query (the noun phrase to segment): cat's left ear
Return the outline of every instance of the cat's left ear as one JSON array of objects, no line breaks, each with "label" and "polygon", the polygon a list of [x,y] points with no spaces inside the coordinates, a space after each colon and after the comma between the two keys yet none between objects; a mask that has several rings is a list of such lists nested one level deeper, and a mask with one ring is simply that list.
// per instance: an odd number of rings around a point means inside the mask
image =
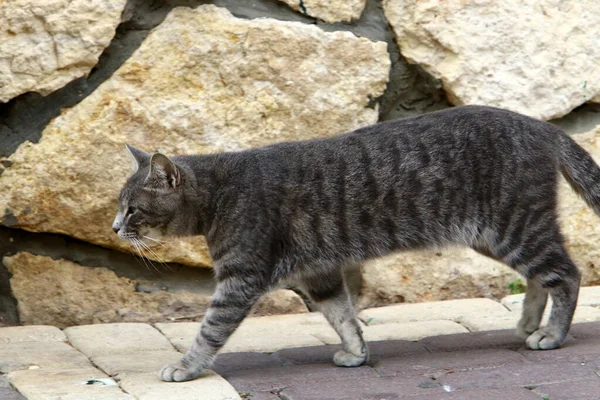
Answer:
[{"label": "cat's left ear", "polygon": [[160,153],[156,153],[152,155],[150,163],[150,170],[147,179],[167,186],[172,189],[173,189],[180,185],[181,181],[181,175],[176,165],[167,157]]}]

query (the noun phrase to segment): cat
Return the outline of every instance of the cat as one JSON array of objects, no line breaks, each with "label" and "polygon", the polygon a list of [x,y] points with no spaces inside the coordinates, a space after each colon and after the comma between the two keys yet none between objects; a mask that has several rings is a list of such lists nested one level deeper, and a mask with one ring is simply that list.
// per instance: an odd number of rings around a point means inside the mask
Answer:
[{"label": "cat", "polygon": [[[342,276],[342,267],[397,251],[453,245],[468,246],[482,254],[507,264],[527,278],[527,292],[517,332],[531,349],[552,349],[560,346],[569,331],[578,296],[581,274],[567,253],[557,221],[557,180],[559,171],[595,212],[600,215],[600,170],[588,153],[557,127],[510,111],[482,106],[463,106],[360,128],[352,132],[330,138],[281,143],[243,151],[169,158],[159,153],[150,154],[127,145],[136,169],[121,191],[113,230],[124,240],[144,240],[144,236],[159,237],[205,236],[213,259],[216,290],[194,342],[180,362],[163,368],[159,376],[165,381],[187,381],[199,376],[262,295],[278,286],[296,286],[318,307],[342,339],[342,348],[334,356],[334,364],[347,367],[360,366],[368,360],[368,351]],[[549,293],[554,304],[547,327],[539,328]]]}]

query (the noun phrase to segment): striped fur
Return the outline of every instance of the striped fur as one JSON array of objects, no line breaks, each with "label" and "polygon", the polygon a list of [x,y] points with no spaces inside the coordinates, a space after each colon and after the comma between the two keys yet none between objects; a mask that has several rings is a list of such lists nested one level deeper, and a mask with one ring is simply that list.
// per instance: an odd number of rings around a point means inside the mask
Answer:
[{"label": "striped fur", "polygon": [[[343,340],[343,349],[333,360],[343,366],[361,365],[368,359],[366,347],[341,275],[341,267],[402,250],[452,245],[468,246],[511,267],[527,278],[529,289],[518,330],[533,350],[560,347],[568,332],[577,300],[580,274],[568,255],[556,220],[557,182],[559,170],[596,212],[600,212],[600,169],[580,146],[553,125],[507,111],[488,107],[466,106],[362,128],[333,138],[279,144],[240,152],[168,158],[131,148],[136,170],[121,193],[114,229],[123,237],[142,237],[151,231],[166,236],[205,235],[213,258],[217,290],[195,342],[179,364],[166,367],[160,374],[164,381],[185,381],[199,376],[263,293],[280,286],[296,286],[322,311]],[[548,294],[553,297],[553,310],[547,327],[539,327]]]}]

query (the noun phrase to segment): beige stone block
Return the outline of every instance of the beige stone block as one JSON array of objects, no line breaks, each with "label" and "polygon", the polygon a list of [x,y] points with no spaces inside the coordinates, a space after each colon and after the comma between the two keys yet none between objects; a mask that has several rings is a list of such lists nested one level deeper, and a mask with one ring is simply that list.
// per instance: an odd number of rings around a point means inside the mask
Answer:
[{"label": "beige stone block", "polygon": [[401,54],[411,62],[416,63],[441,81],[450,101],[455,104],[480,104],[509,109],[545,120],[559,117],[600,94],[600,50],[596,44],[600,19],[600,9],[594,0],[540,0],[524,2],[520,0],[485,1],[401,0],[385,0],[383,4],[386,16],[396,35]]},{"label": "beige stone block", "polygon": [[339,22],[348,22],[359,18],[365,6],[366,0],[305,0],[301,1],[293,0],[279,0],[286,3],[292,8],[300,13],[314,17],[330,23]]},{"label": "beige stone block", "polygon": [[[251,351],[260,352],[272,352],[286,348],[316,346],[324,344],[318,337],[331,337],[338,336],[321,313],[302,313],[304,314],[281,315],[249,318],[245,319],[228,341],[221,351],[222,353]],[[172,324],[156,324],[157,328],[181,351],[187,351],[199,329],[200,324],[194,323],[174,323]]]},{"label": "beige stone block", "polygon": [[413,322],[433,320],[442,320],[457,321],[466,316],[471,315],[478,315],[488,313],[493,314],[506,312],[506,309],[499,303],[489,299],[462,299],[437,302],[430,302],[410,304],[400,304],[391,306],[367,309],[359,312],[359,318],[369,326],[390,323],[396,323]]},{"label": "beige stone block", "polygon": [[[99,370],[90,366],[85,368],[69,369],[51,369],[28,370],[12,372],[8,376],[10,383],[29,400],[135,400],[135,397],[123,392],[115,382]],[[98,382],[91,384],[87,383],[94,380]]]},{"label": "beige stone block", "polygon": [[139,400],[165,400],[170,399],[177,400],[190,399],[213,400],[240,400],[241,398],[237,391],[223,378],[211,371],[206,371],[202,376],[194,380],[186,382],[168,383],[161,381],[158,377],[158,373],[153,373],[130,375],[126,376],[120,383],[123,389],[134,396]]},{"label": "beige stone block", "polygon": [[101,53],[109,45],[119,23],[127,0],[59,0],[47,1],[25,0],[0,0],[0,103],[6,102],[12,98],[29,91],[39,92],[45,95],[64,86],[71,81],[88,74],[96,64]]},{"label": "beige stone block", "polygon": [[446,320],[431,320],[427,321],[398,323],[388,323],[380,325],[364,326],[364,339],[368,341],[399,340],[405,340],[416,341],[426,337],[437,336],[451,334],[464,333],[469,331],[463,326],[454,322]]},{"label": "beige stone block", "polygon": [[121,378],[126,375],[145,373],[157,373],[165,366],[176,362],[181,359],[182,354],[174,350],[145,351],[137,352],[134,355],[130,354],[116,353],[107,355],[92,357],[91,362],[105,373],[113,377],[117,376]]},{"label": "beige stone block", "polygon": [[516,329],[517,324],[520,317],[520,313],[514,312],[508,312],[504,313],[487,314],[475,315],[471,315],[461,318],[459,322],[471,331],[503,330],[504,329]]},{"label": "beige stone block", "polygon": [[[131,162],[123,144],[128,143],[148,151],[159,150],[167,155],[203,154],[246,149],[284,141],[327,137],[375,123],[378,119],[378,109],[370,105],[371,100],[382,95],[386,87],[391,63],[385,42],[374,42],[347,32],[326,32],[313,25],[266,18],[238,19],[225,9],[207,4],[196,8],[180,7],[173,9],[161,24],[150,32],[138,49],[106,82],[75,106],[66,110],[48,125],[37,143],[25,142],[9,158],[12,164],[0,175],[0,211],[9,212],[18,227],[38,232],[57,232],[99,245],[132,252],[131,245],[119,239],[111,229],[119,191],[129,175]],[[146,256],[195,266],[210,266],[211,260],[203,238],[168,240]]]},{"label": "beige stone block", "polygon": [[166,351],[174,349],[167,339],[157,330],[150,325],[137,323],[118,323],[116,324],[110,324],[90,325],[67,328],[65,331],[68,339],[74,347],[89,357],[93,357],[117,354],[133,354],[138,352],[151,351]]},{"label": "beige stone block", "polygon": [[0,371],[5,373],[18,370],[27,369],[71,369],[89,367],[90,363],[84,355],[64,342],[19,342],[0,345]]},{"label": "beige stone block", "polygon": [[24,342],[62,342],[66,341],[66,337],[61,330],[53,326],[22,326],[18,327],[8,327],[0,328],[0,344]]}]

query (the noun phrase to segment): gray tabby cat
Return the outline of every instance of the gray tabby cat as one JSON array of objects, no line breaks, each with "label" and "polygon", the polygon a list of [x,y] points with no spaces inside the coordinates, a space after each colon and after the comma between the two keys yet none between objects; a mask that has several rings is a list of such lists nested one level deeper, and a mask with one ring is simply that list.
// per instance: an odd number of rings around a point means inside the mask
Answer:
[{"label": "gray tabby cat", "polygon": [[[296,286],[315,303],[342,339],[343,347],[333,358],[338,366],[358,366],[367,362],[368,352],[342,276],[342,265],[353,264],[396,251],[461,244],[508,265],[527,278],[527,295],[517,331],[531,349],[554,349],[562,344],[569,330],[578,295],[581,274],[566,252],[557,221],[557,182],[559,170],[575,190],[600,215],[600,170],[585,150],[553,125],[505,110],[478,106],[467,106],[370,126],[332,138],[278,144],[239,152],[169,158],[159,153],[151,155],[129,146],[137,168],[123,188],[113,229],[122,238],[140,240],[144,237],[205,235],[212,255],[217,288],[194,344],[180,361],[161,370],[163,381],[186,381],[199,376],[262,295],[278,286]],[[549,293],[554,302],[547,327],[539,326]]]}]

